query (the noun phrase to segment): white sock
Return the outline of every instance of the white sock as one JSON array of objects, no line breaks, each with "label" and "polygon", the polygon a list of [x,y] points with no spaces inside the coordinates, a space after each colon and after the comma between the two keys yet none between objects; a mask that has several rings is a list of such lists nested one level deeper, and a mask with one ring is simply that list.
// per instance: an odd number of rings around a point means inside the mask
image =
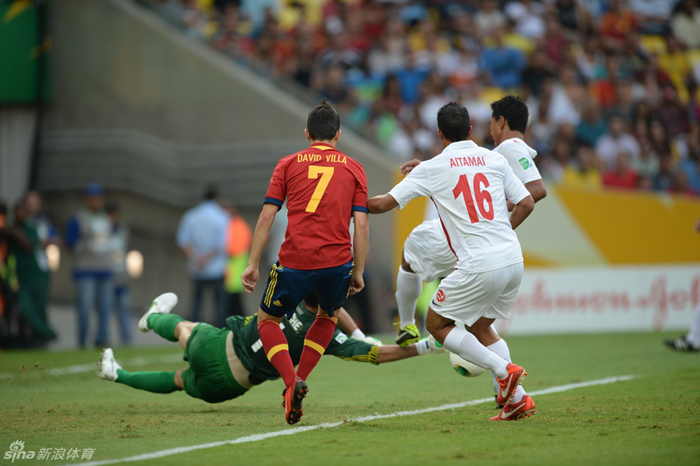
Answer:
[{"label": "white sock", "polygon": [[[508,362],[512,362],[509,351],[509,348],[505,340],[501,339],[486,348],[492,351]],[[520,384],[517,389],[513,398],[513,402],[517,403],[521,401],[523,396],[526,392]],[[492,376],[494,391],[497,395],[501,387],[500,386],[496,378],[492,372]]]},{"label": "white sock", "polygon": [[357,329],[356,329],[352,332],[351,337],[358,339],[366,338],[364,337],[366,336],[359,328]]},{"label": "white sock", "polygon": [[700,347],[700,305],[698,305],[695,314],[694,318],[691,324],[690,330],[686,337],[687,341],[696,348]]},{"label": "white sock", "polygon": [[429,354],[430,350],[427,339],[422,339],[424,340],[420,340],[416,343],[414,345],[416,348],[418,355],[421,356],[427,354]]},{"label": "white sock", "polygon": [[495,373],[502,378],[506,377],[508,373],[506,369],[508,362],[481,344],[476,337],[464,329],[455,326],[450,332],[445,339],[443,346],[450,351],[457,354],[461,357],[470,361]]},{"label": "white sock", "polygon": [[401,266],[397,276],[397,290],[395,295],[397,303],[401,327],[405,327],[408,325],[415,324],[415,314],[417,303],[422,291],[422,282],[419,276],[414,273],[405,271]]}]

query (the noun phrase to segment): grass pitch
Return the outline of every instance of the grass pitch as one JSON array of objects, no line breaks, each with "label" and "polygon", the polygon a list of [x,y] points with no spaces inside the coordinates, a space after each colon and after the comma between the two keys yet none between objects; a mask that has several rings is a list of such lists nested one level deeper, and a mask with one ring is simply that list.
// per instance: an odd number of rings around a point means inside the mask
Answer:
[{"label": "grass pitch", "polygon": [[[342,425],[263,440],[203,449],[130,464],[166,465],[199,464],[269,465],[362,464],[372,465],[445,464],[570,464],[593,465],[700,464],[700,354],[679,354],[662,347],[662,338],[675,335],[649,333],[520,337],[507,337],[514,359],[529,371],[524,387],[529,391],[622,375],[635,375],[633,380],[536,396],[537,414],[519,422],[488,422],[497,413],[492,402],[437,412],[362,422],[354,420],[361,416],[420,409],[493,396],[489,374],[473,379],[462,378],[452,371],[446,354],[432,355],[376,366],[324,357],[309,379],[310,392],[304,404],[305,415],[297,427],[343,421]],[[92,461],[111,460],[164,450],[292,429],[284,423],[281,401],[282,381],[268,382],[225,404],[209,405],[178,392],[167,395],[152,394],[102,380],[92,372],[52,375],[59,368],[97,362],[99,351],[55,353],[37,352],[3,352],[0,360],[0,428],[0,464],[11,464],[2,457],[14,440],[25,441],[25,451],[46,448],[95,448]],[[114,350],[126,370],[176,370],[184,365],[176,361],[179,345],[171,348]],[[49,463],[64,464],[72,461],[50,460],[15,460],[15,464]]]}]

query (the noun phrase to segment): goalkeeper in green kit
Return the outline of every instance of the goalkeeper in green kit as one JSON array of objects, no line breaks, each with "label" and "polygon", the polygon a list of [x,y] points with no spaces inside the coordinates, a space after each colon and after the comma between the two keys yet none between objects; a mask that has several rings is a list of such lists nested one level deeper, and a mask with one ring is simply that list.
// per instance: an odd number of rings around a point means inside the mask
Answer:
[{"label": "goalkeeper in green kit", "polygon": [[[192,397],[211,403],[223,402],[243,395],[252,387],[265,381],[279,379],[279,374],[267,358],[258,333],[257,322],[254,317],[231,316],[226,320],[227,328],[217,328],[205,323],[190,322],[175,314],[169,314],[177,303],[177,296],[172,293],[166,293],[156,298],[148,311],[139,322],[139,329],[145,332],[152,330],[167,340],[180,343],[184,350],[183,359],[189,363],[189,367],[172,372],[127,372],[116,362],[113,352],[110,348],[105,349],[98,364],[100,369],[98,374],[101,378],[155,393],[168,393],[183,390]],[[338,315],[340,328],[360,338],[349,337],[337,328],[325,353],[350,361],[366,362],[377,364],[432,353],[445,351],[435,346],[434,340],[424,339],[411,346],[386,345],[363,335],[347,312],[342,307]],[[311,295],[299,304],[291,318],[282,320],[282,329],[289,343],[289,351],[294,365],[298,363],[304,344],[305,335],[315,320],[317,307],[315,295]]]}]

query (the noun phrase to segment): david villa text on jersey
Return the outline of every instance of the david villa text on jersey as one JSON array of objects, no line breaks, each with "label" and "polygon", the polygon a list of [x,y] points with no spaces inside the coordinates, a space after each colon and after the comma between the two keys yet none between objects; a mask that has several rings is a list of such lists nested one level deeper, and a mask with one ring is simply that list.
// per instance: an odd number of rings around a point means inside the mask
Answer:
[{"label": "david villa text on jersey", "polygon": [[322,154],[297,154],[297,162],[317,162],[322,161],[325,157],[325,161],[331,163],[342,163],[347,165],[347,156],[336,154],[320,155]]}]

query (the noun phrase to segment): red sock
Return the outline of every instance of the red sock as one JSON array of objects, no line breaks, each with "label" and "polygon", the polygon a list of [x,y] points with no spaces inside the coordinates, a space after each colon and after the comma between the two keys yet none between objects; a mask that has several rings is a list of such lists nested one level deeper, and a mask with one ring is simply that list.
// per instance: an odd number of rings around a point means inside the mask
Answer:
[{"label": "red sock", "polygon": [[304,347],[300,358],[297,375],[305,381],[308,376],[320,359],[329,343],[334,333],[337,322],[337,317],[317,316],[314,322],[307,333],[304,343]]},{"label": "red sock", "polygon": [[288,342],[278,323],[272,320],[265,320],[258,323],[258,330],[263,347],[267,357],[280,374],[287,388],[293,384],[297,375],[288,350]]}]

